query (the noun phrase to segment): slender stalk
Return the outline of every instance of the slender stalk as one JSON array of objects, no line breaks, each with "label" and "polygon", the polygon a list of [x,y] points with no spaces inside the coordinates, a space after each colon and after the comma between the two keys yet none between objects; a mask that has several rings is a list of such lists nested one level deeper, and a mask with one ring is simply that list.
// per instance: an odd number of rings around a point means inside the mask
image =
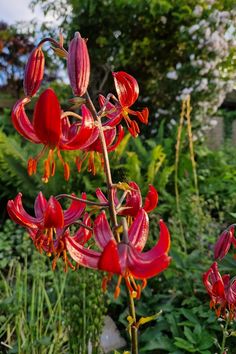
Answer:
[{"label": "slender stalk", "polygon": [[62,198],[67,198],[73,200],[80,201],[86,204],[91,205],[102,207],[107,207],[109,206],[108,203],[101,203],[95,202],[85,199],[79,198],[75,196],[66,194],[59,194],[61,195],[57,195],[56,198],[58,200]]},{"label": "slender stalk", "polygon": [[[102,147],[103,153],[104,163],[104,167],[107,185],[108,194],[109,208],[110,215],[112,224],[115,229],[118,226],[116,213],[114,200],[113,193],[112,189],[113,185],[111,173],[109,160],[107,148],[104,134],[100,117],[97,114],[96,110],[90,97],[87,91],[86,96],[87,102],[92,114],[93,114],[94,119],[98,122],[99,135]],[[114,233],[118,241],[119,241],[119,236],[115,230]]]},{"label": "slender stalk", "polygon": [[198,179],[197,174],[196,163],[194,155],[193,137],[192,135],[191,116],[190,116],[192,108],[191,109],[190,100],[190,96],[188,96],[186,100],[186,110],[187,128],[189,141],[189,145],[190,155],[192,165],[194,182],[195,191],[199,202],[199,196]]},{"label": "slender stalk", "polygon": [[[108,153],[105,138],[101,121],[100,116],[98,115],[89,95],[87,91],[86,96],[88,105],[92,113],[95,120],[97,121],[98,125],[100,141],[102,146],[103,155],[104,163],[104,169],[106,178],[108,194],[109,210],[114,235],[116,238],[117,242],[120,242],[120,237],[116,229],[118,225],[117,218],[117,214],[114,201],[113,190],[113,185]],[[130,291],[126,284],[128,293],[129,303],[129,309],[130,315],[133,321],[131,328],[131,354],[138,354],[138,329],[136,325],[136,315],[135,311],[134,300]],[[123,229],[127,228],[127,223],[123,221]],[[128,235],[128,230],[124,230],[124,234],[127,233]]]},{"label": "slender stalk", "polygon": [[129,313],[133,320],[133,322],[131,326],[131,353],[134,354],[138,354],[138,329],[136,325],[136,314],[135,309],[134,300],[131,293],[129,289],[127,288],[128,295],[129,301]]},{"label": "slender stalk", "polygon": [[228,326],[230,322],[230,317],[228,313],[228,317],[222,332],[223,332],[222,341],[220,354],[224,354],[225,352],[225,346],[226,340],[228,336],[227,330],[228,328]]},{"label": "slender stalk", "polygon": [[182,246],[184,250],[185,254],[187,251],[186,241],[185,239],[183,227],[181,219],[180,200],[179,196],[178,179],[178,171],[179,163],[180,151],[181,139],[182,131],[184,120],[186,105],[186,101],[182,101],[182,110],[180,116],[180,120],[177,135],[176,151],[175,158],[175,170],[174,181],[175,187],[176,205],[177,211],[179,218],[180,231],[182,242]]}]

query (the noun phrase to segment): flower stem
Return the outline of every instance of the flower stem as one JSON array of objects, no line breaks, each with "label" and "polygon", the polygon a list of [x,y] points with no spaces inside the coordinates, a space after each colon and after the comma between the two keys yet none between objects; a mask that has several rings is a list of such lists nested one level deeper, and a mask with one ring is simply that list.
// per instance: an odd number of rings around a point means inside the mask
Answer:
[{"label": "flower stem", "polygon": [[[108,153],[105,138],[103,129],[100,117],[97,112],[89,95],[87,91],[86,94],[87,103],[92,114],[94,118],[98,123],[99,135],[102,147],[104,163],[104,169],[106,178],[108,194],[109,210],[111,221],[113,228],[113,232],[117,242],[120,242],[120,237],[117,231],[118,224],[117,219],[117,214],[114,201],[113,189],[113,185],[111,172]],[[127,290],[129,301],[129,311],[132,318],[133,322],[131,326],[131,354],[138,354],[138,329],[136,325],[136,315],[135,311],[134,300],[127,285]]]},{"label": "flower stem", "polygon": [[[90,97],[87,91],[86,96],[87,102],[93,116],[96,120],[98,124],[99,134],[103,152],[104,164],[104,169],[106,177],[107,187],[108,193],[109,209],[112,225],[115,229],[118,226],[116,213],[114,200],[113,193],[112,189],[113,185],[111,173],[109,160],[107,148],[104,134],[100,117],[97,114],[96,110]],[[117,240],[119,241],[119,236],[116,231],[117,230],[113,230]]]},{"label": "flower stem", "polygon": [[71,195],[65,194],[59,194],[61,195],[57,195],[56,198],[58,200],[62,198],[67,198],[73,200],[80,201],[84,203],[89,205],[98,206],[104,208],[104,207],[108,207],[108,203],[100,203],[96,202],[81,198]]},{"label": "flower stem", "polygon": [[130,316],[132,317],[133,321],[132,325],[131,326],[131,353],[134,354],[138,354],[138,329],[136,325],[136,315],[134,301],[133,297],[130,291],[130,290],[127,289],[129,297],[129,308]]},{"label": "flower stem", "polygon": [[229,314],[225,325],[223,328],[223,332],[222,341],[220,354],[224,354],[225,352],[225,345],[228,334],[227,332],[228,326],[230,322],[230,317]]}]

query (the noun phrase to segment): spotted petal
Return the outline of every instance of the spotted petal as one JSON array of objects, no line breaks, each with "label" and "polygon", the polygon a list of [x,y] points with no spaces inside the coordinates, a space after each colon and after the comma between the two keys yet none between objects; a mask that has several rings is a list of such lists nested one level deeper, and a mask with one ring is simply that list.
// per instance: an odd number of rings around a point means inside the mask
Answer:
[{"label": "spotted petal", "polygon": [[34,128],[32,124],[28,118],[25,111],[25,104],[29,103],[31,99],[27,98],[25,98],[17,101],[13,108],[11,118],[12,116],[12,122],[14,127],[18,132],[21,135],[28,140],[29,140],[34,143],[40,143],[40,139],[37,136]]},{"label": "spotted petal", "polygon": [[147,259],[147,257],[145,257],[145,253],[141,253],[137,252],[134,248],[130,249],[129,248],[128,264],[128,268],[130,272],[135,278],[142,279],[147,279],[157,275],[158,274],[164,270],[169,266],[171,260],[172,259],[166,255],[168,254],[163,254],[157,257]]},{"label": "spotted petal", "polygon": [[97,138],[99,134],[99,132],[97,126],[96,126],[92,115],[88,108],[84,105],[83,104],[81,108],[82,110],[82,120],[81,125],[78,130],[74,137],[70,140],[68,141],[64,139],[60,144],[59,146],[61,149],[68,150],[85,149],[94,142]]},{"label": "spotted petal", "polygon": [[112,239],[114,242],[114,238],[104,211],[102,211],[97,217],[94,222],[94,234],[95,240],[98,246],[103,250]]},{"label": "spotted petal", "polygon": [[139,94],[139,87],[137,82],[135,78],[125,72],[121,71],[119,72],[113,72],[114,81],[119,101],[122,107],[128,107],[134,104],[134,103],[137,99]]},{"label": "spotted petal", "polygon": [[[73,199],[70,206],[64,213],[64,226],[67,226],[79,219],[85,209],[86,205],[87,204],[80,201],[74,200]],[[86,193],[82,193],[82,199],[86,200]]]},{"label": "spotted petal", "polygon": [[66,246],[67,250],[72,258],[73,259],[79,264],[86,267],[96,269],[98,269],[98,265],[99,259],[101,254],[99,252],[88,249],[79,244],[72,239],[74,238],[69,237],[67,238],[66,239]]},{"label": "spotted petal", "polygon": [[145,209],[141,209],[138,213],[129,230],[129,240],[135,248],[137,251],[141,252],[143,249],[147,241],[149,229],[149,222],[147,214],[144,210]]}]

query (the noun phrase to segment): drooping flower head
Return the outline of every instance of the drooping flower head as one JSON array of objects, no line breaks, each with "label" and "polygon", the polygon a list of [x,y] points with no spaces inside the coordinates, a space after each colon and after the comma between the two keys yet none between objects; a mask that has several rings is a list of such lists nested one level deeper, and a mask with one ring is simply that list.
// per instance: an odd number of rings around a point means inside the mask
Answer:
[{"label": "drooping flower head", "polygon": [[217,317],[221,316],[225,319],[229,313],[230,318],[232,319],[236,318],[236,279],[232,279],[230,282],[230,275],[226,274],[222,276],[219,272],[217,263],[215,261],[207,272],[203,274],[203,282],[206,289],[211,299],[210,303],[210,307],[214,309],[216,313]]},{"label": "drooping flower head", "polygon": [[[125,234],[125,229],[121,238],[121,242],[117,242],[110,228],[105,212],[101,212],[94,221],[94,235],[97,246],[100,248],[100,252],[89,249],[73,242],[73,239],[69,238],[66,241],[68,251],[71,256],[77,263],[90,268],[106,271],[110,276],[116,273],[119,277],[115,293],[116,298],[119,294],[120,284],[123,277],[131,293],[135,297],[139,297],[142,289],[146,284],[146,279],[150,278],[158,274],[167,268],[170,262],[170,258],[168,255],[170,244],[170,236],[167,228],[163,221],[160,221],[160,234],[158,242],[150,251],[142,252],[147,240],[149,229],[149,222],[147,214],[143,208],[138,213],[129,229],[127,234]],[[144,281],[142,286],[136,283],[135,278]]]},{"label": "drooping flower head", "polygon": [[47,89],[40,95],[35,107],[32,122],[28,118],[25,111],[25,105],[30,102],[30,98],[25,98],[18,101],[15,105],[12,112],[12,121],[15,128],[22,136],[34,143],[44,145],[42,151],[34,158],[30,158],[28,162],[28,171],[29,175],[36,173],[38,160],[48,151],[48,156],[44,163],[44,174],[43,179],[46,183],[51,175],[52,177],[55,172],[55,167],[54,152],[56,151],[59,159],[62,163],[64,168],[64,176],[67,181],[70,173],[69,166],[64,160],[60,152],[62,150],[71,150],[84,149],[95,141],[98,136],[98,130],[91,113],[84,104],[82,107],[82,116],[80,121],[76,123],[70,124],[68,117],[63,115],[58,99],[54,91],[51,88]]},{"label": "drooping flower head", "polygon": [[[141,192],[139,186],[134,182],[132,181],[128,183],[129,189],[126,190],[125,195],[125,204],[120,206],[120,202],[117,196],[116,189],[114,192],[114,200],[117,207],[117,211],[118,215],[128,216],[135,217],[142,207],[147,213],[148,213],[155,209],[157,205],[158,201],[158,193],[153,185],[149,185],[149,189],[144,202],[144,206],[143,207]],[[96,191],[96,194],[100,202],[109,202],[103,193],[99,187]]]},{"label": "drooping flower head", "polygon": [[99,98],[100,107],[106,111],[106,115],[110,120],[109,125],[116,125],[120,123],[123,117],[127,125],[128,129],[132,136],[137,137],[140,131],[139,127],[136,121],[131,119],[129,115],[136,116],[141,123],[148,124],[148,119],[149,113],[148,108],[145,108],[141,111],[135,111],[130,108],[136,101],[138,97],[139,93],[139,87],[137,82],[135,78],[127,73],[122,71],[118,72],[114,72],[112,73],[116,90],[118,96],[118,100],[116,99],[114,104],[106,100],[104,96],[100,95]]},{"label": "drooping flower head", "polygon": [[[34,206],[35,216],[32,216],[27,213],[22,204],[22,195],[20,192],[14,200],[9,200],[7,206],[8,213],[12,220],[18,224],[26,228],[37,249],[41,252],[45,252],[49,257],[53,256],[53,268],[55,268],[57,260],[62,257],[66,268],[68,264],[72,268],[74,268],[68,258],[66,248],[66,238],[71,237],[68,226],[80,219],[84,211],[86,205],[84,202],[73,200],[69,208],[64,211],[56,198],[52,196],[47,201],[43,194],[40,192],[36,198]],[[73,237],[73,242],[83,244],[91,237],[91,232],[87,229],[83,227],[80,227]],[[84,214],[83,225],[90,226],[90,220],[88,214]],[[86,200],[86,194],[82,193],[82,199]]]}]

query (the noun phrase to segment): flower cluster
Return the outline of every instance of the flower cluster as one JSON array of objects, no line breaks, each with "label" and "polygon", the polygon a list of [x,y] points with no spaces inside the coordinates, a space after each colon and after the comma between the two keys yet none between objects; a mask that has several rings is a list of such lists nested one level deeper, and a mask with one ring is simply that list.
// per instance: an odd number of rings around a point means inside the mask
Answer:
[{"label": "flower cluster", "polygon": [[[203,282],[205,286],[207,291],[211,298],[210,307],[215,309],[215,311],[218,317],[221,316],[226,319],[229,314],[229,318],[235,320],[236,318],[236,282],[234,277],[230,282],[230,275],[228,274],[221,276],[218,270],[218,265],[215,261],[207,272],[203,274]],[[232,244],[236,248],[236,240],[234,234],[234,229],[235,225],[230,225],[227,229],[222,232],[217,241],[215,245],[214,252],[214,258],[217,260],[222,260],[227,254]]]},{"label": "flower cluster", "polygon": [[[135,78],[123,71],[113,73],[114,81],[117,97],[110,92],[107,96],[99,95],[99,111],[97,112],[87,92],[90,74],[90,63],[86,40],[77,32],[67,52],[63,46],[62,41],[58,42],[52,39],[46,39],[53,43],[55,52],[66,58],[69,78],[74,97],[75,109],[80,109],[80,113],[73,111],[63,111],[55,92],[50,87],[40,94],[35,106],[32,121],[27,115],[25,110],[32,97],[37,94],[43,79],[44,67],[44,58],[42,46],[45,41],[43,39],[30,55],[25,71],[24,88],[25,96],[16,103],[12,112],[12,121],[15,128],[23,137],[33,143],[43,145],[41,152],[35,157],[30,157],[28,163],[28,175],[36,174],[38,162],[45,154],[43,182],[47,182],[55,173],[56,163],[55,159],[56,155],[64,168],[64,176],[67,181],[70,176],[70,168],[60,152],[65,150],[82,151],[84,155],[82,159],[76,159],[78,170],[89,153],[89,170],[95,174],[94,153],[101,154],[108,187],[106,194],[98,187],[93,200],[88,200],[84,191],[79,198],[75,194],[52,196],[48,199],[40,192],[35,200],[33,217],[26,211],[22,203],[22,194],[20,193],[12,200],[8,201],[7,208],[10,218],[19,225],[25,227],[37,250],[52,259],[52,266],[54,270],[59,259],[63,259],[65,271],[69,268],[75,269],[79,266],[105,271],[107,275],[102,283],[104,289],[114,273],[119,276],[115,292],[115,298],[120,294],[120,284],[123,278],[132,297],[139,298],[148,278],[155,276],[168,267],[170,260],[168,253],[170,245],[170,235],[164,222],[159,220],[160,234],[156,244],[151,250],[143,252],[149,233],[149,214],[158,204],[158,194],[154,186],[150,185],[143,204],[140,188],[135,182],[112,184],[108,154],[118,146],[124,135],[123,120],[132,136],[136,138],[140,130],[137,120],[147,125],[148,119],[148,108],[136,112],[132,107],[139,95],[139,87]],[[63,211],[61,199],[71,199],[71,205]]]},{"label": "flower cluster", "polygon": [[221,276],[218,270],[218,266],[215,261],[210,268],[203,276],[203,282],[211,299],[210,303],[210,307],[215,309],[216,315],[225,318],[229,315],[230,319],[236,319],[236,278],[230,280],[230,275],[228,274]]},{"label": "flower cluster", "polygon": [[[86,42],[77,32],[70,44],[68,53],[60,43],[52,42],[66,59],[71,88],[75,96],[74,102],[79,102],[81,107],[81,115],[73,111],[63,111],[55,92],[50,87],[42,92],[36,103],[32,121],[27,116],[25,109],[39,89],[43,78],[45,61],[42,47],[44,40],[34,49],[30,55],[25,69],[24,86],[25,97],[17,101],[12,112],[12,121],[15,128],[24,138],[34,143],[43,145],[41,152],[35,157],[30,157],[28,161],[28,175],[36,174],[38,162],[47,153],[47,157],[44,161],[44,170],[43,181],[48,182],[49,178],[54,175],[56,166],[55,159],[55,153],[64,167],[64,176],[67,181],[70,175],[70,169],[68,163],[64,161],[61,151],[68,150],[73,151],[78,150],[84,153],[83,158],[76,161],[79,172],[82,163],[89,153],[89,170],[95,173],[94,158],[94,153],[102,154],[102,147],[100,142],[97,118],[91,113],[91,109],[86,106],[86,98],[79,98],[85,95],[89,83],[90,71],[90,62]],[[113,72],[114,82],[118,98],[110,93],[106,98],[101,95],[99,99],[100,107],[98,118],[103,120],[102,124],[108,152],[113,151],[120,143],[124,135],[124,131],[121,123],[124,118],[131,134],[136,137],[140,131],[136,120],[131,120],[130,115],[136,116],[141,123],[148,124],[148,109],[144,108],[141,112],[135,111],[130,108],[138,98],[139,88],[137,81],[130,75],[124,72]],[[109,101],[114,99],[114,104]]]}]

